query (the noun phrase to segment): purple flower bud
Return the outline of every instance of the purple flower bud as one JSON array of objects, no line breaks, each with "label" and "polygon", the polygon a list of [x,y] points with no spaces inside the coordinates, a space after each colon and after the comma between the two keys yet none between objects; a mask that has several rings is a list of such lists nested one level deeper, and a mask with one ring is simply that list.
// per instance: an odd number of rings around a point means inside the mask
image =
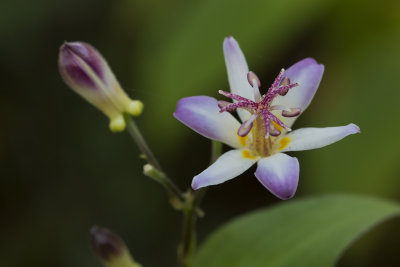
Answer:
[{"label": "purple flower bud", "polygon": [[135,262],[132,258],[124,242],[121,238],[111,231],[105,228],[93,226],[90,231],[90,243],[92,248],[94,252],[104,264],[107,267],[131,266],[132,267],[141,267],[141,265]]},{"label": "purple flower bud", "polygon": [[124,117],[124,112],[135,116],[140,115],[144,105],[139,101],[130,99],[120,86],[114,75],[108,65],[106,61],[96,49],[87,43],[79,42],[66,43],[61,46],[59,56],[59,68],[61,75],[66,83],[76,92],[93,105],[105,113],[110,119],[110,129],[113,131],[121,131],[125,129],[126,123]]},{"label": "purple flower bud", "polygon": [[[106,84],[105,73],[108,67],[104,59],[96,49],[87,43],[79,42],[73,42],[69,43],[65,42],[60,48],[59,61],[59,70],[66,83],[73,88],[77,86],[92,89],[98,89],[99,83],[100,81]],[[96,76],[100,80],[96,81]]]},{"label": "purple flower bud", "polygon": [[93,250],[100,259],[104,261],[108,261],[114,257],[118,257],[126,248],[125,244],[121,238],[114,233],[109,230],[108,229],[96,226],[93,226],[90,231],[90,240],[91,246]]}]

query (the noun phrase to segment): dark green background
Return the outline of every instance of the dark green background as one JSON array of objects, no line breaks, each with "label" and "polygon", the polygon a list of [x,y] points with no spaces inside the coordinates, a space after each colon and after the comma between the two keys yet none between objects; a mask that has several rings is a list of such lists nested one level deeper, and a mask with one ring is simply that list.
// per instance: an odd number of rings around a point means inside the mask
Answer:
[{"label": "dark green background", "polygon": [[[399,129],[400,67],[400,1],[336,1],[300,0],[264,1],[212,0],[182,1],[129,1],[61,0],[13,1],[8,0],[0,2],[0,70],[1,76],[0,131],[0,197],[1,219],[0,266],[99,266],[92,256],[87,242],[88,230],[95,223],[117,231],[127,242],[135,258],[146,266],[174,266],[176,245],[180,234],[180,214],[172,211],[161,188],[141,174],[143,161],[138,158],[138,151],[126,133],[114,134],[109,132],[107,118],[76,95],[62,81],[57,69],[58,48],[64,40],[89,42],[104,54],[120,82],[131,97],[141,99],[145,104],[144,114],[136,120],[168,174],[183,188],[188,188],[192,177],[207,166],[209,159],[209,141],[185,127],[172,117],[176,102],[182,97],[193,95],[216,95],[219,89],[227,90],[228,86],[222,50],[224,36],[233,35],[242,47],[250,67],[261,79],[264,91],[282,67],[287,67],[305,57],[314,57],[326,67],[322,82],[313,102],[293,128],[336,126],[353,122],[360,126],[362,133],[323,149],[293,153],[301,162],[300,184],[295,198],[329,192],[358,192],[400,201]],[[252,169],[239,178],[210,189],[203,204],[207,216],[199,222],[199,239],[235,215],[279,202],[253,178]],[[382,225],[357,242],[343,257],[337,266],[399,266],[400,223],[398,219]]]}]

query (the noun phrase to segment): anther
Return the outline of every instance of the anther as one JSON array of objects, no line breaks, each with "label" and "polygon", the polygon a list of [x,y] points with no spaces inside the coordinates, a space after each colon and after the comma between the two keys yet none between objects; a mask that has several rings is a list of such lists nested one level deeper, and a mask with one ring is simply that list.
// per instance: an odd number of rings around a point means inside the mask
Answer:
[{"label": "anther", "polygon": [[280,86],[285,86],[290,84],[290,78],[288,77],[283,77],[280,83]]},{"label": "anther", "polygon": [[232,103],[223,100],[219,100],[217,103],[219,108],[221,109],[225,108]]},{"label": "anther", "polygon": [[270,125],[269,133],[270,135],[275,137],[280,135],[281,133],[281,131],[277,129],[272,125]]},{"label": "anther", "polygon": [[282,116],[287,117],[295,117],[299,115],[300,115],[301,111],[301,108],[292,108],[288,109],[282,111]]},{"label": "anther", "polygon": [[251,71],[250,70],[247,74],[247,78],[249,83],[252,87],[256,87],[255,86],[258,88],[261,87],[261,84],[259,79],[255,73]]},{"label": "anther", "polygon": [[247,136],[248,134],[251,130],[252,129],[254,120],[258,117],[257,116],[256,114],[253,114],[250,118],[243,123],[242,124],[239,128],[237,132],[238,135],[242,137]]}]

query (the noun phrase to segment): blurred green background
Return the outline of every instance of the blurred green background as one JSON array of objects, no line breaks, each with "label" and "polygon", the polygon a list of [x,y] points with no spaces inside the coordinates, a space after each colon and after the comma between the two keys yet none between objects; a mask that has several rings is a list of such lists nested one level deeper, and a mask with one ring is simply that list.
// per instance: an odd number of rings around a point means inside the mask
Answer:
[{"label": "blurred green background", "polygon": [[[307,126],[318,127],[345,125],[352,122],[360,126],[362,133],[348,138],[336,144],[319,150],[293,153],[301,162],[300,184],[295,198],[330,192],[363,193],[400,201],[399,129],[400,17],[400,1],[370,1],[298,0],[265,1],[211,0],[195,1],[61,0],[13,1],[8,0],[0,2],[0,66],[1,70],[0,131],[0,196],[1,218],[0,266],[99,266],[88,247],[88,230],[94,223],[111,228],[125,239],[135,258],[146,266],[175,266],[175,248],[180,236],[180,214],[170,209],[162,188],[142,175],[143,161],[138,158],[138,150],[126,133],[116,134],[108,132],[108,119],[76,95],[61,80],[57,67],[58,48],[64,40],[89,42],[101,51],[129,95],[145,102],[145,113],[136,120],[168,174],[183,188],[188,188],[192,177],[208,165],[210,150],[209,141],[185,127],[172,117],[177,99],[192,95],[216,95],[219,89],[228,90],[228,85],[222,51],[222,39],[230,34],[237,39],[245,54],[250,67],[260,77],[265,89],[280,70],[310,55],[326,66],[322,82],[312,104],[296,124],[295,128]],[[199,239],[203,240],[211,230],[237,215],[279,202],[253,178],[252,169],[239,178],[210,189],[204,201],[206,217],[199,221]],[[382,225],[356,242],[339,262],[337,266],[399,266],[400,220],[395,219]]]}]

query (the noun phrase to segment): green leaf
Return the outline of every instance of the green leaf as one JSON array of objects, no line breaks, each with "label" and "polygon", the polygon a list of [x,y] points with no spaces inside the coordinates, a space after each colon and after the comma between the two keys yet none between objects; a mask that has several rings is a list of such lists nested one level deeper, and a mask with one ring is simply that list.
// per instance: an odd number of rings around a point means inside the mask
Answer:
[{"label": "green leaf", "polygon": [[395,203],[371,197],[348,195],[328,195],[286,202],[269,209],[265,209],[237,218],[212,234],[209,238],[201,247],[194,260],[194,267],[222,267],[226,266],[233,267],[266,267],[270,266],[277,267],[288,267],[333,266],[341,254],[352,242],[369,229],[384,220],[400,214],[400,206]]}]

